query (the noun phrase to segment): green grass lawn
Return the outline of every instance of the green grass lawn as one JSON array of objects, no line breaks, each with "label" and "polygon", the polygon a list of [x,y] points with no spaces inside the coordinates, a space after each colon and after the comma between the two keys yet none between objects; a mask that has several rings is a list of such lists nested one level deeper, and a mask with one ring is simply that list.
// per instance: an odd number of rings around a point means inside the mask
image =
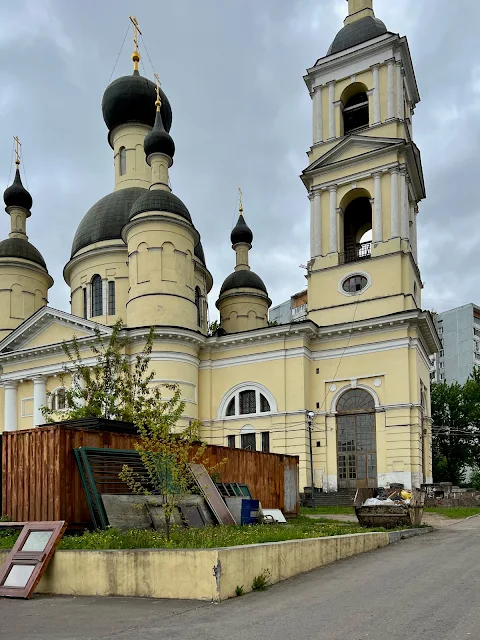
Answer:
[{"label": "green grass lawn", "polygon": [[340,515],[354,515],[355,511],[353,507],[345,506],[318,506],[313,508],[309,507],[300,507],[300,514],[317,514]]},{"label": "green grass lawn", "polygon": [[[332,522],[320,522],[301,516],[284,525],[222,526],[199,528],[174,528],[169,542],[163,533],[149,530],[132,530],[124,532],[113,528],[104,531],[88,532],[75,536],[63,536],[58,549],[87,549],[94,550],[117,549],[174,548],[211,548],[272,542],[358,533],[363,533],[374,530],[361,528],[357,525],[339,524]],[[18,536],[18,532],[8,534],[5,530],[0,537],[0,548],[7,549],[11,548]]]},{"label": "green grass lawn", "polygon": [[440,515],[446,517],[454,519],[461,519],[480,514],[480,507],[428,507],[424,509],[426,513],[432,513]]}]

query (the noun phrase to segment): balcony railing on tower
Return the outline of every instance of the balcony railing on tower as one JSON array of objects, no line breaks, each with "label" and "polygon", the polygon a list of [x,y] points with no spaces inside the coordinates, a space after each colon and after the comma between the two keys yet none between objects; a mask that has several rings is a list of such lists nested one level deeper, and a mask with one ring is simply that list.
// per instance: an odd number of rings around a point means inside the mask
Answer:
[{"label": "balcony railing on tower", "polygon": [[347,250],[339,255],[340,260],[340,264],[345,264],[362,260],[367,259],[371,257],[372,242],[370,240],[369,242],[359,243],[353,248]]}]

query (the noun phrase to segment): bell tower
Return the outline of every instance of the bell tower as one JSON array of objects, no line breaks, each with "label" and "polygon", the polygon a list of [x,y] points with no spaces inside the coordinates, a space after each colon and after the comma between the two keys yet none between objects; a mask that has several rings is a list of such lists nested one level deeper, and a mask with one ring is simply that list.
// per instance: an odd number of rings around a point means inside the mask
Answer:
[{"label": "bell tower", "polygon": [[414,110],[420,99],[407,39],[390,32],[382,21],[375,17],[372,0],[348,0],[348,15],[327,53],[310,68],[304,78],[312,99],[313,115],[313,141],[308,153],[309,165],[301,175],[311,203],[310,239],[310,260],[308,266],[308,297],[309,317],[319,325],[336,324],[386,315],[420,308],[422,286],[417,257],[417,224],[418,204],[426,196],[420,153],[413,140],[412,122]]}]

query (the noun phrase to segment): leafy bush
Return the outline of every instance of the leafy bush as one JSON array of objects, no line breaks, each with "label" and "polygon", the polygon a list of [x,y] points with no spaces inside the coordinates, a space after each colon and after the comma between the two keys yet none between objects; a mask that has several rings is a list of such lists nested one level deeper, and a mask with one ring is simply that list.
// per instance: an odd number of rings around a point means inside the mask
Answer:
[{"label": "leafy bush", "polygon": [[480,468],[477,467],[472,473],[470,479],[469,485],[475,489],[475,490],[480,491]]},{"label": "leafy bush", "polygon": [[235,591],[236,596],[242,596],[244,593],[244,588],[243,584],[242,586],[237,585]]},{"label": "leafy bush", "polygon": [[271,575],[270,571],[268,569],[264,569],[259,575],[254,577],[252,584],[252,591],[264,591],[268,589],[270,585],[270,581]]}]

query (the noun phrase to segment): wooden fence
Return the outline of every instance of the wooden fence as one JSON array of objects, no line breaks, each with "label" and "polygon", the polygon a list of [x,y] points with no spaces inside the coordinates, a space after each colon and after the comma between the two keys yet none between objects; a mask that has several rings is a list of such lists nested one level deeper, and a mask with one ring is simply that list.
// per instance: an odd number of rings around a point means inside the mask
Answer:
[{"label": "wooden fence", "polygon": [[[2,466],[2,497],[0,513],[16,521],[66,520],[71,527],[86,527],[91,525],[91,518],[73,451],[80,447],[93,447],[132,450],[137,439],[134,434],[108,431],[108,426],[103,422],[102,430],[73,427],[66,422],[48,426],[20,431],[3,433],[1,462]],[[279,508],[288,514],[298,514],[298,457],[268,453],[255,452],[208,445],[206,456],[213,465],[226,458],[228,462],[219,469],[220,481],[248,484],[253,497],[260,500],[264,508]]]}]

